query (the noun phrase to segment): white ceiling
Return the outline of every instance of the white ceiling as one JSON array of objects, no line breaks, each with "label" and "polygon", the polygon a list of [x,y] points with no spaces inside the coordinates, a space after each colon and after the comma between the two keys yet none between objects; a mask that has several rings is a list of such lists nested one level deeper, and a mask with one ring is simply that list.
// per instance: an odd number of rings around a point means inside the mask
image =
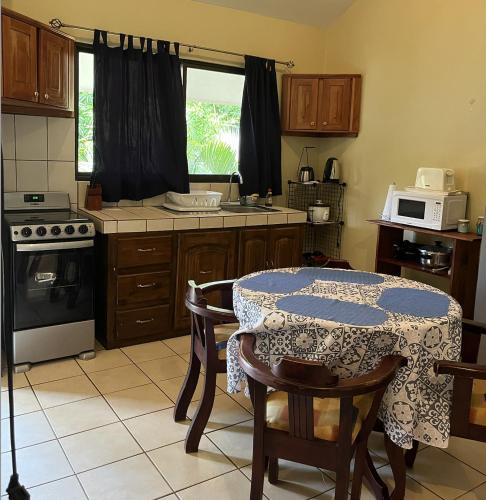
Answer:
[{"label": "white ceiling", "polygon": [[265,16],[287,20],[298,23],[316,26],[322,28],[328,25],[337,18],[351,5],[354,0],[194,0],[199,2],[231,8],[238,10],[251,12]]}]

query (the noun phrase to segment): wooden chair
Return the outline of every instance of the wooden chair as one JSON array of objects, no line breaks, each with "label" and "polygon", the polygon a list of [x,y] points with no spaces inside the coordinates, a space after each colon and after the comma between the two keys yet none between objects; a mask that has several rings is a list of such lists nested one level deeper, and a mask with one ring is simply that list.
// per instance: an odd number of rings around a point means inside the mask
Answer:
[{"label": "wooden chair", "polygon": [[348,270],[354,270],[354,268],[350,265],[349,261],[341,259],[334,259],[330,258],[326,263],[320,267],[327,268],[343,269]]},{"label": "wooden chair", "polygon": [[[185,445],[186,453],[196,452],[203,432],[211,413],[214,401],[217,373],[226,373],[226,344],[229,337],[238,329],[239,325],[233,311],[232,296],[232,287],[235,280],[229,280],[198,285],[193,281],[189,281],[185,301],[186,307],[191,311],[191,347],[189,367],[174,409],[174,421],[184,420],[199,379],[201,364],[204,368],[204,390],[186,436]],[[209,300],[218,306],[208,304]]]},{"label": "wooden chair", "polygon": [[[268,461],[268,477],[270,484],[278,481],[278,458],[336,471],[337,476],[335,498],[339,500],[347,499],[351,460],[355,455],[355,462],[352,491],[352,499],[359,499],[363,474],[380,485],[380,490],[374,492],[388,498],[387,486],[378,477],[367,448],[368,437],[373,427],[382,398],[388,384],[393,378],[398,369],[406,363],[406,359],[400,356],[386,356],[377,368],[370,373],[359,377],[340,380],[319,362],[284,357],[280,363],[270,368],[258,359],[254,353],[255,336],[243,333],[240,338],[240,364],[247,375],[254,411],[253,465],[250,500],[261,500],[263,492],[264,472]],[[267,387],[277,390],[267,394]]]},{"label": "wooden chair", "polygon": [[[486,442],[486,365],[479,365],[475,363],[471,363],[448,361],[437,361],[434,366],[436,374],[448,374],[454,376],[453,387],[453,396],[451,418],[451,435],[477,441]],[[464,331],[469,334],[486,335],[486,325],[465,320],[463,324]]]}]

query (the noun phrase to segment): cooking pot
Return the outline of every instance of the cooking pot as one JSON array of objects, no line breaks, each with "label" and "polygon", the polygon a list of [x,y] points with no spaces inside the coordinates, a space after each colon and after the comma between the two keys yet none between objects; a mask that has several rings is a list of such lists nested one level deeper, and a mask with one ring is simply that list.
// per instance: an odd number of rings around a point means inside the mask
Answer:
[{"label": "cooking pot", "polygon": [[446,268],[450,267],[452,251],[452,249],[448,247],[443,246],[440,241],[436,241],[434,245],[424,245],[419,247],[418,251],[420,255],[420,262],[424,267],[433,268]]}]

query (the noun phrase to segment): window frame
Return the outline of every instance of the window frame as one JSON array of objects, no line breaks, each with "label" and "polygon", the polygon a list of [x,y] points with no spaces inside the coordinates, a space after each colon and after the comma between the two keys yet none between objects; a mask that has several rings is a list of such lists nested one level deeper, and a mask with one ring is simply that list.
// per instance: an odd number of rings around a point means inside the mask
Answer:
[{"label": "window frame", "polygon": [[[79,53],[84,52],[93,54],[93,45],[86,43],[77,42],[75,45],[75,53],[74,76],[75,83],[74,87],[75,99],[75,172],[77,181],[89,181],[91,178],[91,173],[81,172],[78,171],[78,130],[79,122],[78,118],[79,106]],[[245,75],[245,68],[241,67],[227,65],[189,59],[181,59],[182,79],[184,103],[184,107],[186,107],[187,69],[192,68],[224,73]],[[225,183],[230,181],[230,174],[189,174],[189,180],[193,183]]]}]

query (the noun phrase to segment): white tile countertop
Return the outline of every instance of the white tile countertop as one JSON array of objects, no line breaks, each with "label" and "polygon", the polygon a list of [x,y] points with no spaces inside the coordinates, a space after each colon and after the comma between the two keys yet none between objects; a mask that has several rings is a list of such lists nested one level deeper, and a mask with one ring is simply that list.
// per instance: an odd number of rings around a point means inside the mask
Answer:
[{"label": "white tile countertop", "polygon": [[279,212],[270,212],[243,214],[222,210],[215,212],[184,213],[176,214],[160,208],[148,206],[138,207],[123,206],[104,208],[98,211],[91,211],[84,208],[78,209],[87,215],[94,223],[97,231],[104,234],[113,233],[163,231],[201,229],[224,228],[252,226],[304,223],[307,219],[307,213],[285,207],[272,207]]}]

